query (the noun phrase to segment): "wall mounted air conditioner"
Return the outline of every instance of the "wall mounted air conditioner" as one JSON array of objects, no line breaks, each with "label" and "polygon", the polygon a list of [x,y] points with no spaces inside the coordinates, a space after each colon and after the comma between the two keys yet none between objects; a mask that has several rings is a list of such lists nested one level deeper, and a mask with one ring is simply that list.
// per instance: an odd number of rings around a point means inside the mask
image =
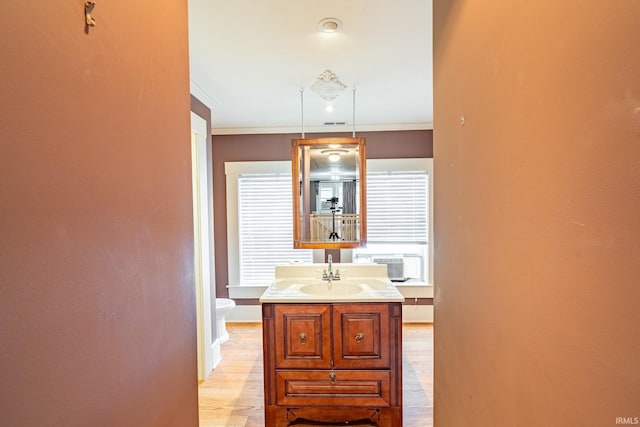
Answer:
[{"label": "wall mounted air conditioner", "polygon": [[393,281],[404,281],[407,279],[404,274],[404,261],[402,257],[388,257],[384,258],[373,258],[373,262],[377,264],[387,264],[388,275],[389,279]]}]

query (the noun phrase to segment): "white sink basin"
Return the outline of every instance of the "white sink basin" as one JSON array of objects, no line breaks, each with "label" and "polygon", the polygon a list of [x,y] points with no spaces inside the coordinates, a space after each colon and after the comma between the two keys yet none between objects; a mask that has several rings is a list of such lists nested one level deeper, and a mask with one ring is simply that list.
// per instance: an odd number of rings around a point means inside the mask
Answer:
[{"label": "white sink basin", "polygon": [[360,293],[364,289],[360,286],[351,284],[342,284],[336,281],[329,283],[330,282],[305,285],[300,288],[300,292],[312,295],[320,295],[325,296],[332,295],[339,296],[354,295]]},{"label": "white sink basin", "polygon": [[290,303],[355,302],[399,302],[404,301],[404,297],[388,279],[386,266],[378,264],[339,264],[341,280],[321,280],[321,275],[329,269],[328,264],[314,264],[282,265],[276,266],[276,272],[273,284],[269,286],[260,299],[264,303]]}]

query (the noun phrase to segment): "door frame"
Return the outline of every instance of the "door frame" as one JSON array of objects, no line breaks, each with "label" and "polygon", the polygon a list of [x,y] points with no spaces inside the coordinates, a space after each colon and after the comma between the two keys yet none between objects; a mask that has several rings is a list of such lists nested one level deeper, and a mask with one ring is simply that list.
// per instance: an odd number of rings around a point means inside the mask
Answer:
[{"label": "door frame", "polygon": [[220,344],[215,332],[215,307],[212,303],[215,299],[215,280],[212,247],[213,237],[213,225],[209,223],[210,211],[212,209],[211,186],[208,179],[207,166],[207,129],[206,120],[191,111],[192,186],[193,190],[194,241],[195,294],[196,302],[196,317],[198,381],[204,381],[221,359]]}]

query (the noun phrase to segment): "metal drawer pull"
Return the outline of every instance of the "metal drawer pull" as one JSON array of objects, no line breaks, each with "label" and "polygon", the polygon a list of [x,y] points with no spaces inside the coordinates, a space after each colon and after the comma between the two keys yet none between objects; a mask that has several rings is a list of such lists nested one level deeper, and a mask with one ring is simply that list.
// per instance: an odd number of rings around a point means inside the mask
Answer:
[{"label": "metal drawer pull", "polygon": [[301,343],[306,343],[306,341],[307,337],[305,333],[301,333],[299,337]]},{"label": "metal drawer pull", "polygon": [[331,371],[329,374],[330,383],[333,384],[337,383],[336,382],[336,375],[335,371]]},{"label": "metal drawer pull", "polygon": [[365,335],[364,333],[360,332],[355,336],[355,340],[358,344],[359,343],[364,339]]}]

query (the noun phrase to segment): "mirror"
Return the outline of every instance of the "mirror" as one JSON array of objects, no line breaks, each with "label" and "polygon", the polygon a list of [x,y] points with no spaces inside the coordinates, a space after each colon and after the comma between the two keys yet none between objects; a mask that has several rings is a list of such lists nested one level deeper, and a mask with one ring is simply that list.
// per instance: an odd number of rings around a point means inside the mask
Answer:
[{"label": "mirror", "polygon": [[352,248],[362,246],[366,243],[366,153],[365,138],[322,138],[318,139],[293,139],[292,144],[292,153],[294,248]]}]

